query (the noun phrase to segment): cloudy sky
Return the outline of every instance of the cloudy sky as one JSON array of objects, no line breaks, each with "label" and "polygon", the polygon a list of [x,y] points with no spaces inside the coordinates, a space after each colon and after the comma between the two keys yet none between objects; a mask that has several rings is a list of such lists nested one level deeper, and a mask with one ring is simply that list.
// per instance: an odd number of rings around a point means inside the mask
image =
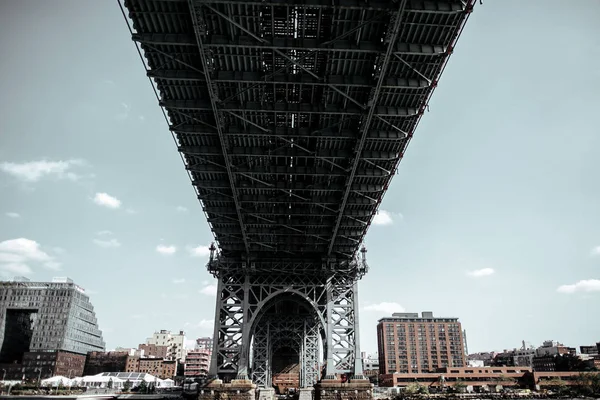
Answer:
[{"label": "cloudy sky", "polygon": [[[395,311],[432,311],[439,316],[458,316],[467,330],[470,352],[516,347],[522,339],[535,344],[551,338],[575,346],[600,341],[600,320],[595,317],[600,306],[600,136],[596,121],[600,104],[600,3],[594,1],[505,0],[477,6],[384,202],[366,241],[371,272],[360,282],[362,346],[368,352],[376,351],[376,320]],[[109,348],[138,345],[156,329],[185,330],[191,338],[212,333],[215,283],[204,268],[211,235],[115,2],[48,1],[0,1],[0,275],[2,279],[22,274],[34,280],[47,280],[54,276],[68,276],[89,291]]]}]

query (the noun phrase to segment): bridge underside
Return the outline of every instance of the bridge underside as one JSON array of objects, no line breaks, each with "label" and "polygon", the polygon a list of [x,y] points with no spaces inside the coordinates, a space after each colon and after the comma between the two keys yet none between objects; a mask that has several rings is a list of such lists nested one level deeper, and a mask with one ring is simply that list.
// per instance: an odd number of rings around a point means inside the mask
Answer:
[{"label": "bridge underside", "polygon": [[[215,356],[212,373],[247,376],[251,338],[275,340],[256,330],[255,318],[273,297],[289,290],[308,300],[320,325],[328,376],[345,371],[360,376],[362,371],[358,355],[356,282],[367,270],[358,250],[460,34],[475,0],[372,0],[270,0],[258,1],[210,0],[125,0],[134,39],[143,56],[144,64],[218,246],[211,254],[208,270],[219,279],[215,324]],[[270,319],[264,326],[276,326]]]}]

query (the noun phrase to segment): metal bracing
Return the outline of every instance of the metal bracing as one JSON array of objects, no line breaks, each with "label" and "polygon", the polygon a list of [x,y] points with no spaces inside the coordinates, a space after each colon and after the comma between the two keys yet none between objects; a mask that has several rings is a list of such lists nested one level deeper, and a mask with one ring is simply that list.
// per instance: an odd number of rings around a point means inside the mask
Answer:
[{"label": "metal bracing", "polygon": [[[203,40],[206,33],[206,26],[203,20],[202,10],[194,6],[195,1],[190,0],[189,5],[195,32],[195,37],[204,69],[204,75],[206,80],[212,111],[216,119],[216,125],[222,153],[228,173],[229,183],[236,209],[240,209],[235,183],[234,177],[231,171],[231,166],[228,154],[228,144],[222,131],[220,122],[221,116],[216,104],[216,95],[213,90],[213,87],[210,76],[210,72],[213,68],[211,58],[206,57],[205,50],[203,46]],[[241,212],[238,211],[238,220],[240,227],[240,233],[243,239],[246,249],[247,254],[249,251],[249,246],[245,231],[243,218]]]},{"label": "metal bracing", "polygon": [[[214,352],[217,356],[211,370],[212,375],[239,376],[240,372],[248,370],[250,343],[253,343],[253,362],[251,375],[257,383],[269,385],[269,362],[277,332],[292,331],[298,334],[298,344],[303,360],[301,367],[305,382],[314,383],[318,377],[322,360],[318,353],[319,341],[324,339],[324,345],[331,357],[327,362],[329,373],[356,373],[355,363],[358,345],[355,341],[356,329],[355,318],[358,306],[355,301],[356,281],[353,273],[340,274],[335,267],[323,261],[321,274],[309,273],[305,269],[298,274],[288,273],[289,269],[282,265],[279,269],[272,265],[267,275],[256,267],[260,262],[243,265],[246,272],[224,273],[222,265],[218,268],[220,272],[217,299],[217,317],[215,321],[216,338]],[[301,317],[290,319],[277,312],[276,304],[283,301],[295,303],[305,312]],[[276,318],[270,323],[268,316],[270,312],[276,312]],[[362,264],[366,269],[366,262],[361,259]]]},{"label": "metal bracing", "polygon": [[381,60],[377,72],[379,76],[377,83],[371,94],[369,101],[369,109],[367,114],[361,122],[362,132],[361,136],[356,145],[354,160],[351,171],[346,184],[346,189],[341,204],[338,218],[334,228],[328,252],[329,256],[333,252],[337,234],[341,223],[348,198],[353,188],[353,182],[366,139],[369,129],[371,129],[371,123],[379,98],[380,92],[385,76],[399,33],[403,15],[407,0],[402,0],[398,10],[393,17],[393,23],[386,39],[387,45],[387,49],[385,54]]},{"label": "metal bracing", "polygon": [[[270,386],[272,350],[285,343],[298,349],[304,385],[318,380],[320,364],[326,360],[328,377],[342,372],[361,378],[362,368],[359,355],[357,282],[367,271],[366,261],[358,255],[361,243],[421,118],[476,0],[402,0],[395,2],[380,0],[168,0],[124,0],[131,23],[131,32],[166,119],[216,241],[207,268],[218,279],[212,375],[246,378],[249,372],[258,385]],[[286,326],[257,323],[262,318],[269,319],[268,308],[279,300],[297,301],[307,312]],[[294,335],[283,336],[284,329],[293,329]],[[320,340],[326,354],[318,355]],[[254,358],[250,361],[251,343]]]},{"label": "metal bracing", "polygon": [[296,350],[299,356],[300,372],[300,387],[311,387],[319,380],[322,361],[320,355],[319,344],[321,340],[321,334],[318,321],[314,315],[264,315],[257,325],[253,335],[253,348],[252,381],[260,387],[271,387],[273,373],[271,369],[275,352],[282,347],[288,347]]}]

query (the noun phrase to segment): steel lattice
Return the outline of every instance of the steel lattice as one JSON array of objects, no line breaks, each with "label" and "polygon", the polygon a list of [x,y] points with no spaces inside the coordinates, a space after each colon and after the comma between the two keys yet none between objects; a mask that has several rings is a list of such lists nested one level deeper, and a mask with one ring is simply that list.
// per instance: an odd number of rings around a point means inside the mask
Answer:
[{"label": "steel lattice", "polygon": [[[261,386],[270,384],[269,352],[279,328],[271,324],[256,326],[262,310],[278,295],[294,293],[312,306],[324,348],[327,375],[344,372],[362,376],[358,342],[358,312],[356,282],[368,269],[358,250],[459,37],[476,0],[295,0],[124,0],[132,25],[132,37],[143,53],[148,77],[152,82],[218,247],[212,250],[207,269],[219,279],[215,323],[215,353],[210,372],[245,377],[250,372]],[[303,331],[305,340],[298,343],[303,353],[303,382],[313,382],[318,373],[308,367],[318,358],[313,331]],[[250,343],[254,336],[254,361],[249,366]]]}]

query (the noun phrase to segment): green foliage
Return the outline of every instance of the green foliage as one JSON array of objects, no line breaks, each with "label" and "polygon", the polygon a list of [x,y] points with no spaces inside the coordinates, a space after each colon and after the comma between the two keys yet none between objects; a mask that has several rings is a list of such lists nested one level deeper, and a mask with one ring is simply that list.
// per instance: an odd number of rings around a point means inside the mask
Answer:
[{"label": "green foliage", "polygon": [[463,382],[459,380],[458,380],[454,383],[453,387],[456,392],[461,393],[465,392],[467,387],[467,385]]},{"label": "green foliage", "polygon": [[124,382],[123,387],[123,391],[127,392],[131,389],[132,385],[132,382],[128,379]]},{"label": "green foliage", "polygon": [[589,396],[596,395],[600,394],[600,373],[587,373],[581,372],[574,380],[577,391],[580,395]]},{"label": "green foliage", "polygon": [[407,385],[404,391],[407,394],[428,394],[429,392],[428,387],[420,384],[417,382]]},{"label": "green foliage", "polygon": [[147,393],[148,387],[148,385],[146,381],[144,380],[142,380],[138,388],[139,392],[142,393]]},{"label": "green foliage", "polygon": [[113,387],[113,381],[111,377],[108,382],[107,387],[112,389]]}]

